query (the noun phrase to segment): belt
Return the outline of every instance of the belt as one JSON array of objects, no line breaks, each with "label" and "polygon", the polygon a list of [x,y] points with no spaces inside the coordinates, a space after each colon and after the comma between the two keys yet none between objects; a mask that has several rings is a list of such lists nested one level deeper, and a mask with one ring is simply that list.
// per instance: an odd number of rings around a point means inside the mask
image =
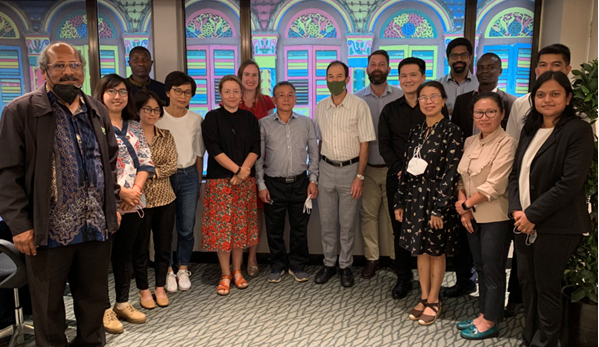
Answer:
[{"label": "belt", "polygon": [[268,177],[268,178],[278,182],[287,183],[293,183],[307,177],[305,173],[299,175],[290,177],[275,177],[265,176]]},{"label": "belt", "polygon": [[341,167],[339,168],[346,166],[359,162],[359,157],[356,157],[349,160],[343,161],[332,161],[323,155],[321,156],[322,160],[331,165],[337,167]]},{"label": "belt", "polygon": [[381,164],[377,165],[369,164],[369,163],[366,165],[376,168],[387,168],[386,164]]}]

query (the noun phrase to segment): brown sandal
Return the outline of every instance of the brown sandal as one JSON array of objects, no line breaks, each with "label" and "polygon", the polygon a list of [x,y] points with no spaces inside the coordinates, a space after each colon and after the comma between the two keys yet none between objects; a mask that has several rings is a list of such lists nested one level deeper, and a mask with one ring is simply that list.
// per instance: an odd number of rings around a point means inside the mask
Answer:
[{"label": "brown sandal", "polygon": [[409,314],[409,319],[413,321],[418,321],[422,314],[426,308],[427,304],[427,299],[422,299],[417,303],[421,303],[425,306],[424,307],[422,310],[412,309]]},{"label": "brown sandal", "polygon": [[[229,275],[222,275],[220,279],[219,286],[218,284],[217,290],[217,294],[221,296],[225,296],[229,294],[230,292],[230,283],[232,279],[233,278]],[[229,284],[224,283],[223,280],[224,280],[227,279],[229,280]],[[222,290],[226,291],[226,293],[221,293]]]},{"label": "brown sandal", "polygon": [[[233,272],[232,276],[235,278],[235,275],[239,274],[240,275],[239,279],[235,280],[234,279],[235,285],[238,289],[245,289],[248,287],[248,283],[241,274],[241,270],[238,270]],[[243,285],[245,286],[242,286]]]},{"label": "brown sandal", "polygon": [[439,316],[441,311],[441,303],[440,301],[436,303],[427,303],[426,307],[430,308],[435,312],[434,316],[422,314],[419,319],[418,322],[420,325],[425,326],[432,325],[436,320]]}]

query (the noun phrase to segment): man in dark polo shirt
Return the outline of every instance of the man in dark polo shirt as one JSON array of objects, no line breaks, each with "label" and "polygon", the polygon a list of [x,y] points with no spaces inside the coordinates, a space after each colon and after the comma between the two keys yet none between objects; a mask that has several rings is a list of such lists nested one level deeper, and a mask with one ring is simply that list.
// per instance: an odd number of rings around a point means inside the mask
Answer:
[{"label": "man in dark polo shirt", "polygon": [[162,101],[164,106],[168,105],[168,101],[163,83],[157,81],[150,78],[149,76],[153,63],[149,50],[142,46],[137,46],[130,51],[128,63],[133,74],[127,79],[131,87],[132,97],[140,90],[149,90],[157,94]]}]

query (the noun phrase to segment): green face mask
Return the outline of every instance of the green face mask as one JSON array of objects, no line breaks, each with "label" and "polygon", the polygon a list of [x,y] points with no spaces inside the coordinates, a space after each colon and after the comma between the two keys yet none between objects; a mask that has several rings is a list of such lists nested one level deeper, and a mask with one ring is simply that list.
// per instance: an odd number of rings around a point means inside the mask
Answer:
[{"label": "green face mask", "polygon": [[346,88],[346,84],[345,80],[343,81],[327,81],[327,86],[330,92],[333,96],[337,96],[343,93]]}]

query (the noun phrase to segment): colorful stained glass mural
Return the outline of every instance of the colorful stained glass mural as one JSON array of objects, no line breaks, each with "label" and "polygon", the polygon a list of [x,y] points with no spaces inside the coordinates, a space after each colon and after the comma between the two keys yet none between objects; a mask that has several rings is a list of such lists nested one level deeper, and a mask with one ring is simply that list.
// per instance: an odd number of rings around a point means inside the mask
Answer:
[{"label": "colorful stained glass mural", "polygon": [[[61,39],[86,39],[88,34],[87,29],[87,16],[84,14],[76,14],[64,20],[63,24],[60,26],[58,38]],[[107,20],[101,17],[98,19],[98,28],[99,38],[115,38],[114,30]]]},{"label": "colorful stained glass mural", "polygon": [[384,38],[435,38],[436,34],[435,30],[430,21],[426,16],[420,13],[416,13],[415,11],[409,11],[402,13],[391,19],[385,27],[382,34]]},{"label": "colorful stained glass mural", "polygon": [[224,18],[214,13],[203,13],[188,21],[186,28],[186,37],[191,38],[219,38],[224,37],[233,38],[233,31],[230,23]]},{"label": "colorful stained glass mural", "polygon": [[292,23],[288,31],[288,37],[291,38],[337,38],[337,31],[332,21],[324,15],[317,13],[309,13],[300,16]]}]

